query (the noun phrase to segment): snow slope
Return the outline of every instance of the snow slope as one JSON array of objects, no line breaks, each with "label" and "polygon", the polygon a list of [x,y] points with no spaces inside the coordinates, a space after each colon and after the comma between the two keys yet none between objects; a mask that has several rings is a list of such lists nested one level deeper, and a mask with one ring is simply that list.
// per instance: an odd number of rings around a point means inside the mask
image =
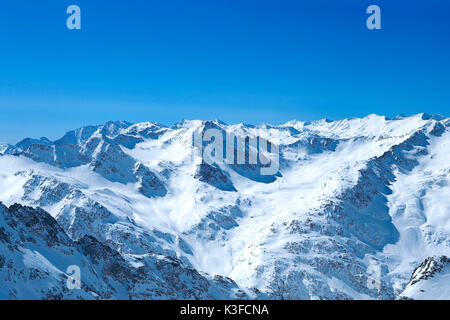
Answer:
[{"label": "snow slope", "polygon": [[[143,277],[120,285],[103,278],[105,289],[95,291],[98,298],[210,298],[333,299],[394,299],[402,297],[419,297],[408,287],[412,273],[426,259],[433,256],[450,256],[449,181],[450,164],[449,157],[450,131],[448,118],[420,114],[415,116],[390,119],[372,114],[362,119],[326,120],[311,122],[291,121],[281,126],[263,125],[228,125],[219,121],[182,121],[170,127],[155,123],[109,122],[103,125],[83,127],[69,132],[60,140],[26,139],[14,146],[0,145],[0,199],[7,207],[17,203],[43,209],[52,216],[83,258],[90,260],[80,246],[87,244],[99,251],[112,250],[122,267],[132,273],[145,266]],[[208,164],[194,156],[193,136],[212,128],[224,133],[231,132],[240,137],[259,136],[279,146],[280,166],[276,175],[262,177],[260,164]],[[179,265],[176,275],[194,271],[196,276],[181,280],[182,287],[159,275],[161,262],[173,260]],[[437,281],[436,297],[449,298],[446,268],[438,276],[445,280]],[[5,298],[38,298],[39,294],[3,292]],[[80,298],[71,292],[63,291],[62,298]],[[52,249],[40,254],[51,262]],[[431,287],[426,289],[427,297],[434,297]],[[28,265],[20,265],[21,270],[29,270]]]}]

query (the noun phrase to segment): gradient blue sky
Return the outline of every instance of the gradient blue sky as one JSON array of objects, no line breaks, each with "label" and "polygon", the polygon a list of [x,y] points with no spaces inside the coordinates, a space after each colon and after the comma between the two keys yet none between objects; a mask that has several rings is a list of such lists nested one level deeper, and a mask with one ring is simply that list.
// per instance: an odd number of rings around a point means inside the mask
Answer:
[{"label": "gradient blue sky", "polygon": [[[157,0],[136,1],[62,0],[1,0],[0,8],[0,141],[14,142],[25,136],[57,138],[68,130],[84,124],[98,124],[107,120],[156,121],[170,124],[184,118],[220,119],[230,123],[282,123],[292,119],[309,120],[327,117],[333,119],[364,116],[373,112],[390,116],[423,112],[450,115],[450,1],[313,0]],[[71,4],[80,5],[82,12],[82,31],[66,30],[66,7]],[[366,8],[371,4],[380,5],[382,12],[382,31],[369,31],[366,27]]]}]

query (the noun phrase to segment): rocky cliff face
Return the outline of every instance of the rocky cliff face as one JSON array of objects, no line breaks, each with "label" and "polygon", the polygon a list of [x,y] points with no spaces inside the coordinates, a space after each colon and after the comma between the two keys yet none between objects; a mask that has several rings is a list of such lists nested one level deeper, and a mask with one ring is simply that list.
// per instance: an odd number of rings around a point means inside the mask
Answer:
[{"label": "rocky cliff face", "polygon": [[[443,262],[434,257],[411,278],[412,273],[427,257],[450,256],[450,203],[448,196],[450,181],[450,140],[449,119],[421,114],[413,117],[390,119],[373,115],[360,119],[307,122],[292,121],[282,126],[227,125],[219,121],[183,121],[171,127],[153,123],[110,122],[99,126],[89,126],[73,130],[57,141],[46,139],[26,139],[15,145],[0,146],[0,223],[0,276],[5,285],[0,291],[0,298],[137,299],[201,299],[266,297],[273,299],[394,299],[402,297],[421,298],[416,293],[423,290],[432,296],[434,288],[417,289],[420,283],[428,283],[436,277],[447,277],[448,267],[437,268]],[[206,163],[204,158],[196,159],[193,137],[212,128],[226,135],[231,133],[245,142],[241,150],[233,150],[235,160],[239,151],[249,157],[251,139],[257,138],[278,150],[279,167],[275,174],[261,175],[265,154],[255,163]],[[82,286],[81,290],[69,290],[66,285],[69,265],[80,266]],[[437,297],[449,298],[447,281],[440,281]],[[212,143],[203,141],[202,148]]]},{"label": "rocky cliff face", "polygon": [[446,256],[436,256],[427,258],[420,266],[415,269],[411,276],[410,280],[401,296],[402,299],[443,299],[447,300],[450,294],[450,290],[447,284],[450,280],[450,259]]},{"label": "rocky cliff face", "polygon": [[[125,258],[117,251],[93,237],[86,235],[77,241],[72,240],[59,225],[57,221],[43,210],[15,205],[8,208],[0,203],[0,278],[3,284],[0,290],[0,298],[5,299],[192,299],[246,298],[250,297],[236,285],[231,279],[202,275],[178,259],[150,252]],[[79,289],[73,289],[66,284],[72,274],[68,271],[71,266],[77,266],[80,270],[81,285]]]}]

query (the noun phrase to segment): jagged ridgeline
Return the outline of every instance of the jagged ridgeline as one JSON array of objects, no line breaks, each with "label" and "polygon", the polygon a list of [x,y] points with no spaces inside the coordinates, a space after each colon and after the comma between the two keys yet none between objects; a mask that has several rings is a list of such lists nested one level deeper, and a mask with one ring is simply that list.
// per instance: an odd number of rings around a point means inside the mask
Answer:
[{"label": "jagged ridgeline", "polygon": [[[450,119],[421,114],[393,119],[373,115],[360,119],[306,122],[291,121],[283,125],[228,125],[219,121],[182,121],[170,127],[155,123],[109,122],[103,125],[83,127],[69,132],[57,140],[27,138],[14,145],[0,144],[0,299],[285,299],[353,299],[450,298],[450,288],[448,260],[450,256],[450,188]],[[225,146],[229,136],[236,137],[231,151],[223,147],[223,161],[208,162],[203,153],[214,141],[201,140],[202,152],[198,153],[194,139],[212,129],[223,134]],[[81,285],[78,290],[67,286],[70,265],[80,269]],[[269,174],[262,174],[271,164],[276,154],[277,168]],[[257,149],[255,162],[250,162],[252,147]],[[246,161],[242,163],[237,160],[243,153]],[[259,153],[261,145],[267,145],[266,149]]]}]

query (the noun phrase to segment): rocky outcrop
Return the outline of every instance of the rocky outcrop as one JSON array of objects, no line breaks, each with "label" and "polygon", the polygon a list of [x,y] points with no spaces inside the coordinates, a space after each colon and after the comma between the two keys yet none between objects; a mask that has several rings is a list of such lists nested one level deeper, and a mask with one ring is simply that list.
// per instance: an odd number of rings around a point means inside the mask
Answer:
[{"label": "rocky outcrop", "polygon": [[[153,254],[132,255],[125,258],[115,250],[91,236],[84,236],[75,243],[49,214],[42,210],[16,204],[8,208],[0,203],[0,279],[2,283],[0,294],[1,299],[201,299],[245,298],[249,296],[229,279],[208,277],[199,273],[185,264],[180,260],[166,256]],[[67,281],[72,274],[66,273],[66,268],[76,266],[80,271],[81,287],[74,289],[67,285]]]}]

